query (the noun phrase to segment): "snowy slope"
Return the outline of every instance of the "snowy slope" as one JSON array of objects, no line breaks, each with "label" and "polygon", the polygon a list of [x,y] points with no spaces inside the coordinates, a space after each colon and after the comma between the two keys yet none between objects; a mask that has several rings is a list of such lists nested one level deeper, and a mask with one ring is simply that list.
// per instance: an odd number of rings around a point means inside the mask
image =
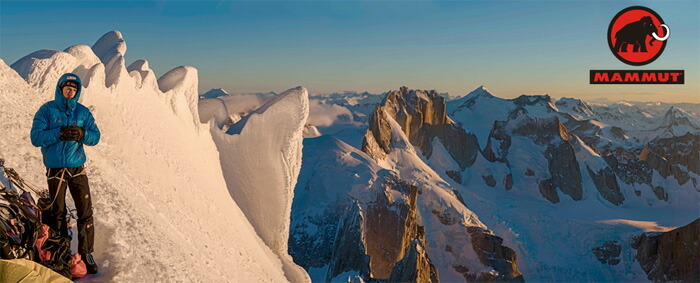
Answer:
[{"label": "snowy slope", "polygon": [[356,148],[360,148],[363,136],[367,128],[367,121],[368,117],[376,105],[380,104],[383,99],[384,95],[373,94],[366,92],[361,93],[349,91],[327,94],[317,94],[310,96],[311,104],[310,115],[308,123],[317,127],[321,134],[326,135],[331,135]]},{"label": "snowy slope", "polygon": [[[462,174],[462,184],[453,184],[464,197],[467,206],[495,233],[504,238],[504,245],[515,248],[519,256],[518,265],[527,281],[646,281],[646,275],[635,259],[636,251],[630,247],[631,239],[652,227],[676,227],[685,225],[700,217],[696,207],[700,199],[696,186],[688,182],[681,185],[672,177],[664,178],[656,171],[649,177],[651,186],[643,182],[639,175],[636,183],[626,184],[619,178],[607,178],[607,184],[617,183],[624,202],[616,207],[598,191],[591,173],[605,174],[609,166],[599,153],[583,141],[584,136],[600,145],[606,144],[639,150],[649,141],[663,136],[653,132],[659,127],[677,137],[686,133],[683,127],[692,127],[693,115],[676,108],[666,111],[650,110],[637,105],[618,103],[611,106],[591,105],[576,99],[567,98],[558,101],[552,108],[553,112],[527,111],[518,112],[532,118],[557,116],[568,129],[581,137],[573,136],[572,144],[582,181],[582,195],[580,200],[574,200],[557,189],[562,198],[560,203],[553,204],[544,199],[537,187],[542,179],[551,177],[545,157],[546,148],[532,141],[542,135],[541,130],[524,127],[525,136],[513,135],[506,139],[492,140],[491,149],[501,161],[490,162],[482,156]],[[480,124],[492,124],[494,120],[512,121],[516,100],[507,100],[494,97],[482,89],[477,89],[470,95],[448,103],[448,110],[453,119],[463,123],[465,128],[473,127],[478,135],[489,134],[491,128]],[[592,251],[606,245],[607,241],[621,249],[612,264],[602,263]],[[665,188],[666,200],[661,200],[655,192],[656,188]],[[511,189],[504,188],[505,177],[511,173]],[[494,186],[488,185],[483,176],[495,176]],[[507,139],[507,147],[499,143]]]},{"label": "snowy slope", "polygon": [[[343,211],[353,202],[359,204],[363,211],[368,211],[367,206],[377,202],[377,192],[383,192],[385,187],[391,187],[386,182],[398,177],[416,186],[420,192],[417,198],[417,212],[420,225],[425,227],[427,252],[440,273],[440,280],[447,282],[455,282],[464,281],[464,275],[455,271],[455,266],[466,266],[474,274],[496,272],[482,264],[472,245],[468,227],[486,228],[473,213],[460,202],[449,185],[418,157],[405,136],[398,137],[407,148],[398,149],[378,163],[365,153],[331,136],[325,136],[305,140],[304,163],[296,189],[296,196],[293,212],[293,225],[291,245],[295,246],[295,258],[313,267],[309,271],[315,282],[326,280],[328,266],[324,265],[328,260],[332,260],[330,252],[337,243],[333,242],[337,223]],[[398,191],[386,190],[397,202],[402,198]],[[357,274],[345,273],[337,276],[335,280],[344,280]],[[365,231],[365,242],[378,241],[369,234]],[[372,216],[364,212],[363,217],[364,222]],[[404,135],[399,129],[395,135]],[[347,258],[346,262],[358,259]],[[400,126],[394,122],[394,127]]]},{"label": "snowy slope", "polygon": [[[422,221],[425,226],[427,243],[427,250],[439,271],[441,280],[452,282],[464,280],[464,276],[455,270],[454,266],[468,266],[471,272],[482,273],[497,272],[491,268],[481,263],[473,247],[473,238],[469,236],[468,227],[478,227],[487,229],[476,214],[466,205],[461,202],[453,190],[453,185],[428,166],[423,158],[416,153],[416,149],[412,146],[396,121],[389,117],[392,131],[392,141],[395,145],[394,149],[382,160],[377,163],[386,169],[396,170],[401,178],[413,182],[422,193],[418,200],[418,206]],[[441,217],[452,218],[456,223],[447,222]],[[453,247],[450,252],[446,250],[448,245]]]},{"label": "snowy slope", "polygon": [[[193,67],[179,67],[159,79],[157,83],[146,83],[150,74],[147,64],[132,65],[128,73],[122,61],[126,46],[120,32],[109,32],[91,48],[83,45],[69,48],[65,51],[38,51],[21,59],[10,67],[0,61],[0,127],[6,133],[0,139],[0,155],[7,160],[6,165],[15,168],[30,182],[41,186],[46,183],[39,148],[32,147],[29,138],[32,117],[41,104],[52,99],[56,80],[63,72],[77,72],[86,84],[80,102],[90,108],[103,135],[98,146],[85,148],[89,159],[86,164],[93,194],[96,228],[95,258],[100,268],[96,281],[152,282],[157,281],[215,282],[230,281],[279,282],[291,279],[285,276],[281,257],[262,240],[238,203],[232,199],[225,177],[229,172],[222,169],[217,148],[211,133],[216,126],[200,124],[196,106],[197,73]],[[250,126],[246,130],[268,132],[263,126]],[[274,151],[279,157],[286,153]],[[286,113],[299,116],[304,113]]]},{"label": "snowy slope", "polygon": [[523,95],[514,99],[505,99],[497,97],[490,93],[485,87],[481,86],[463,97],[446,103],[448,116],[461,125],[465,130],[470,131],[476,135],[480,146],[486,145],[487,139],[495,121],[504,121],[517,112],[520,113],[525,113],[534,118],[543,118],[557,116],[557,110],[548,95]]}]

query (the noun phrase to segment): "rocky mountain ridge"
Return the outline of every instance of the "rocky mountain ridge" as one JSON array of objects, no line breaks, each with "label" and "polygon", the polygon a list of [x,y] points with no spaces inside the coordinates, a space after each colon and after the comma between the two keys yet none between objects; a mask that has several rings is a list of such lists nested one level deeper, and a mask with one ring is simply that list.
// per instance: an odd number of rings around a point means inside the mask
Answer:
[{"label": "rocky mountain ridge", "polygon": [[[569,227],[568,216],[560,219],[538,214],[513,218],[509,207],[518,207],[519,200],[560,214],[572,206],[594,207],[598,210],[628,209],[632,207],[688,208],[699,195],[693,181],[699,175],[690,169],[697,158],[692,154],[698,135],[690,133],[665,139],[642,136],[653,132],[654,127],[628,127],[606,124],[600,106],[573,99],[554,100],[549,95],[523,96],[508,100],[495,97],[484,86],[457,100],[447,101],[435,91],[414,90],[403,87],[391,91],[369,113],[360,151],[328,135],[305,140],[305,158],[296,195],[302,196],[294,220],[290,251],[312,275],[315,271],[324,280],[334,280],[352,274],[364,279],[429,281],[437,279],[450,281],[521,280],[527,278],[521,271],[524,265],[530,277],[563,280],[567,278],[612,278],[608,277],[586,277],[573,265],[543,277],[532,274],[533,270],[543,270],[562,264],[549,262],[534,252],[549,246],[525,235],[552,234],[548,239],[556,244],[569,228],[550,228],[551,232],[520,226],[522,219],[549,219],[525,221],[535,227],[551,227],[550,222]],[[415,219],[404,223],[415,223],[422,236],[394,237],[391,241],[398,252],[385,254],[384,266],[369,264],[382,262],[368,249],[380,236],[368,234],[367,222],[387,220],[368,220],[367,203],[379,204],[384,209],[392,206],[379,194],[358,194],[362,188],[370,188],[386,182],[380,176],[390,176],[417,188]],[[625,244],[636,230],[628,228],[614,240],[595,238],[559,247],[573,254],[585,249],[593,261],[602,262],[614,269],[628,268],[636,263],[626,259],[637,252]],[[585,220],[573,220],[580,229],[592,229],[589,237],[610,237],[605,225]],[[331,183],[346,187],[333,194],[345,198],[345,202],[329,201],[315,194],[336,191]],[[611,114],[612,117],[642,116],[649,113],[641,110],[636,112]],[[343,261],[330,254],[342,251],[346,255],[355,255],[352,262]],[[505,206],[494,206],[498,199],[486,199],[491,194],[514,200],[504,200]],[[465,250],[444,239],[464,241]],[[316,260],[319,251],[326,251],[328,260]],[[403,194],[402,199],[412,199],[411,194]],[[574,277],[556,277],[567,272]],[[467,253],[475,260],[464,260]],[[335,215],[331,220],[320,215]],[[307,156],[325,156],[307,160]],[[325,240],[312,241],[317,236]]]}]

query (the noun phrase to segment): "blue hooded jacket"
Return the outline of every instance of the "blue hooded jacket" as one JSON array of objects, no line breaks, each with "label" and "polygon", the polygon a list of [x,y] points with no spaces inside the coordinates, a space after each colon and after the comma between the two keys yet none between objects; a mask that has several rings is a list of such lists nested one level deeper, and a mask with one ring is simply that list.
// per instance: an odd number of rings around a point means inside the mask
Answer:
[{"label": "blue hooded jacket", "polygon": [[[78,102],[81,93],[82,83],[79,77],[74,74],[68,73],[61,76],[57,84],[55,94],[55,99],[46,103],[40,107],[34,118],[30,136],[33,145],[41,148],[45,166],[51,168],[77,167],[83,165],[87,159],[82,145],[94,146],[99,142],[100,136],[100,132],[89,109]],[[74,141],[60,140],[60,128],[72,126],[70,125],[76,125],[84,128],[84,138],[81,142]],[[71,99],[66,99],[63,95],[60,86],[65,81],[76,81],[78,84],[78,89],[75,96]]]}]

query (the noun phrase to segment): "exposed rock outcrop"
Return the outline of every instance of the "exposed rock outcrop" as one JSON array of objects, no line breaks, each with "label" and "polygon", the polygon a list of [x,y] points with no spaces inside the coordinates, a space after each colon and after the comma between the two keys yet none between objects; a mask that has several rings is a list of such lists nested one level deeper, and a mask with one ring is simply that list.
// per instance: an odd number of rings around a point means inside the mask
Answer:
[{"label": "exposed rock outcrop", "polygon": [[678,165],[673,164],[661,155],[657,153],[654,149],[647,145],[642,151],[639,156],[639,160],[645,162],[647,166],[659,172],[660,175],[665,178],[672,176],[677,180],[680,185],[683,185],[691,179],[687,172],[683,171]]},{"label": "exposed rock outcrop", "polygon": [[579,99],[563,97],[554,104],[558,107],[564,107],[569,108],[575,113],[586,116],[590,116],[594,115],[594,111],[589,104]]},{"label": "exposed rock outcrop", "polygon": [[617,148],[613,150],[606,150],[601,153],[601,155],[619,179],[626,184],[651,184],[652,176],[652,171],[647,164],[648,163],[639,160],[637,155],[632,151],[621,148]]},{"label": "exposed rock outcrop", "polygon": [[582,179],[581,175],[574,151],[571,145],[568,141],[564,140],[555,145],[550,145],[545,152],[545,156],[548,162],[548,166],[551,177],[540,182],[540,191],[544,197],[554,203],[559,202],[559,198],[555,188],[559,188],[563,193],[568,195],[574,200],[581,200],[583,194]]},{"label": "exposed rock outcrop", "polygon": [[507,123],[506,121],[495,121],[487,142],[487,144],[483,151],[484,157],[489,161],[494,162],[498,161],[504,163],[507,161],[508,150],[511,144],[511,136],[504,129]]},{"label": "exposed rock outcrop", "polygon": [[648,279],[657,282],[664,281],[679,281],[696,282],[700,281],[700,237],[700,218],[687,225],[667,232],[659,233],[645,233],[637,237],[633,240],[632,247],[637,250],[637,254],[636,258],[642,268],[648,274]]},{"label": "exposed rock outcrop", "polygon": [[[505,163],[507,167],[511,166],[508,156],[511,149],[513,136],[523,136],[533,141],[536,145],[544,147],[544,152],[550,177],[539,182],[539,190],[541,195],[552,203],[558,203],[560,199],[557,188],[575,200],[582,200],[583,192],[582,178],[573,144],[577,142],[574,135],[568,132],[566,128],[557,117],[547,118],[531,118],[524,113],[525,109],[515,109],[511,114],[508,121],[495,121],[486,146],[483,151],[483,155],[488,161]],[[498,177],[498,181],[502,180],[504,189],[508,190],[512,189],[514,185],[512,172]],[[538,97],[532,98],[522,97],[518,103],[525,105],[529,103],[542,102],[546,97]],[[481,176],[487,185],[493,187],[497,185],[497,181],[493,175]],[[535,176],[533,169],[527,168],[524,174],[528,176]]]},{"label": "exposed rock outcrop", "polygon": [[516,265],[517,257],[515,251],[503,245],[503,239],[495,235],[489,231],[478,227],[468,227],[467,230],[471,237],[472,245],[480,260],[484,265],[492,267],[498,273],[482,273],[476,278],[469,278],[465,275],[465,280],[470,281],[495,281],[518,282],[525,282],[522,274],[518,269]]},{"label": "exposed rock outcrop", "polygon": [[[306,206],[312,201],[315,205],[308,210],[298,207],[292,209],[301,209],[292,215],[292,229],[289,243],[290,251],[296,262],[307,269],[328,266],[327,280],[346,280],[337,276],[342,274],[356,276],[364,280],[387,280],[391,275],[405,278],[404,272],[420,274],[433,265],[413,265],[413,270],[406,264],[411,261],[425,262],[422,258],[428,259],[426,250],[409,255],[413,240],[419,240],[421,248],[425,248],[425,235],[423,227],[419,223],[417,201],[420,193],[417,187],[401,179],[394,172],[383,169],[372,161],[372,157],[331,137],[324,136],[305,140],[305,166],[312,166],[302,168],[301,180],[296,189],[295,204]],[[339,178],[337,168],[352,168],[352,173],[348,174],[354,181],[357,177],[357,183],[340,185],[340,190],[326,186]],[[395,265],[403,259],[402,268],[395,270]],[[317,203],[329,200],[329,204]],[[428,273],[438,273],[428,269]]]},{"label": "exposed rock outcrop", "polygon": [[495,187],[497,183],[493,175],[485,175],[487,176],[482,176],[482,178],[487,185],[491,187]]},{"label": "exposed rock outcrop", "polygon": [[513,183],[513,176],[512,174],[508,174],[504,179],[504,187],[507,191],[508,190],[512,189]]},{"label": "exposed rock outcrop", "polygon": [[402,86],[398,91],[389,91],[381,105],[376,107],[369,120],[369,129],[363,141],[362,150],[378,159],[382,158],[390,151],[391,139],[391,133],[388,118],[393,119],[399,124],[413,146],[420,149],[423,155],[428,159],[432,154],[432,138],[438,138],[462,170],[473,164],[479,151],[478,142],[474,134],[466,132],[463,128],[452,121],[446,114],[445,99],[433,90],[429,91],[417,90],[410,90]]},{"label": "exposed rock outcrop", "polygon": [[329,283],[335,277],[343,272],[352,271],[358,271],[360,275],[365,278],[369,278],[370,268],[369,264],[370,259],[365,250],[363,233],[364,229],[364,221],[361,206],[356,202],[349,206],[340,220],[334,241],[333,251],[326,279]]},{"label": "exposed rock outcrop", "polygon": [[619,242],[615,241],[606,241],[602,246],[596,247],[592,249],[593,254],[597,257],[600,262],[604,264],[615,265],[620,263],[621,246],[620,246]]},{"label": "exposed rock outcrop", "polygon": [[446,173],[446,175],[458,183],[462,184],[461,172],[453,170],[448,170],[444,173]]},{"label": "exposed rock outcrop", "polygon": [[643,161],[651,168],[657,170],[662,177],[666,177],[673,176],[682,185],[691,180],[697,189],[698,180],[690,176],[686,171],[694,172],[696,174],[700,174],[700,135],[688,133],[679,137],[666,138],[657,140],[650,143],[643,149],[639,156],[639,160]]},{"label": "exposed rock outcrop", "polygon": [[367,206],[364,235],[365,235],[365,248],[370,258],[370,277],[377,279],[388,279],[395,264],[404,257],[409,248],[412,241],[419,237],[419,227],[416,217],[416,200],[418,192],[416,187],[400,181],[402,184],[395,184],[387,183],[408,196],[408,202],[396,200],[388,191],[380,192],[384,195],[378,196],[375,202]]},{"label": "exposed rock outcrop", "polygon": [[609,167],[604,168],[597,172],[595,172],[587,165],[586,168],[593,181],[594,184],[599,192],[604,198],[610,202],[615,205],[619,205],[623,203],[625,199],[624,195],[621,193],[620,188],[613,170]]},{"label": "exposed rock outcrop", "polygon": [[423,246],[423,241],[416,239],[411,242],[409,249],[404,258],[397,262],[388,279],[388,282],[439,282],[440,280],[436,267],[431,262]]},{"label": "exposed rock outcrop", "polygon": [[656,186],[652,188],[652,190],[656,197],[660,200],[668,201],[668,194],[663,187],[659,186]]}]

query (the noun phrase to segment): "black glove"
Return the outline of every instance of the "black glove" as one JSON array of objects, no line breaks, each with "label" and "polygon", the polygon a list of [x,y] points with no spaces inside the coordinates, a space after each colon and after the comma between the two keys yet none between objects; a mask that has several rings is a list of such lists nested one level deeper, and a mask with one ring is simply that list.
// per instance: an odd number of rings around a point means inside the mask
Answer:
[{"label": "black glove", "polygon": [[61,136],[63,140],[75,141],[79,142],[83,140],[84,136],[84,128],[76,126],[77,125],[72,125],[61,130]]},{"label": "black glove", "polygon": [[67,133],[66,129],[68,128],[64,127],[61,127],[60,132],[59,140],[67,140]]}]

